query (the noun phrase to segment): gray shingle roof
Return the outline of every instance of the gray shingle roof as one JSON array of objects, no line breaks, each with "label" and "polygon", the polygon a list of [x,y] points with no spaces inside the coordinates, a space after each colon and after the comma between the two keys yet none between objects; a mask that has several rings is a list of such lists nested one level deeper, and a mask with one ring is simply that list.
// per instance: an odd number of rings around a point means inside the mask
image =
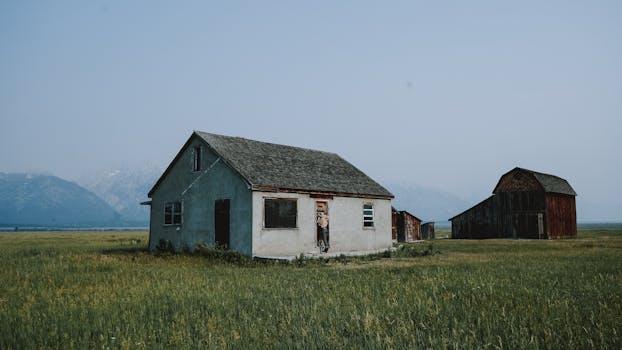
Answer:
[{"label": "gray shingle roof", "polygon": [[517,172],[521,172],[529,174],[533,176],[536,180],[541,185],[544,192],[555,193],[577,196],[575,191],[565,179],[552,175],[538,172],[518,167],[517,167],[502,176],[497,185],[493,191],[493,193],[497,193],[497,189],[503,177],[511,173]]},{"label": "gray shingle roof", "polygon": [[358,169],[335,153],[331,153],[289,146],[251,140],[238,137],[232,137],[196,131],[194,132],[214,149],[223,159],[227,163],[249,182],[254,189],[260,189],[264,187],[286,190],[337,193],[366,196],[393,197],[391,193]]},{"label": "gray shingle roof", "polygon": [[564,194],[576,196],[577,195],[575,191],[565,179],[552,175],[521,168],[517,168],[530,173],[533,174],[543,187],[545,192],[548,192]]}]

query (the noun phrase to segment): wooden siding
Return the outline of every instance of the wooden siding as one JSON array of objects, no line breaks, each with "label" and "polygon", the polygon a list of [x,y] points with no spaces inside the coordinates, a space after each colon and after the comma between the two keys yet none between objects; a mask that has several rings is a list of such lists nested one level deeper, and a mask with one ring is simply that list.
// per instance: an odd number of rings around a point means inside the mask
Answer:
[{"label": "wooden siding", "polygon": [[395,241],[397,240],[397,225],[399,214],[397,211],[393,210],[392,211],[392,240]]},{"label": "wooden siding", "polygon": [[393,239],[402,242],[409,242],[421,239],[421,221],[413,215],[405,211],[392,211],[393,231]]},{"label": "wooden siding", "polygon": [[[452,223],[452,238],[517,238],[540,239],[576,236],[576,221],[575,192],[566,181],[555,176],[531,171],[520,168],[516,168],[510,172],[502,176],[494,190],[492,196],[473,207],[451,219]],[[565,191],[565,195],[554,191]]]},{"label": "wooden siding", "polygon": [[463,213],[451,219],[452,223],[452,238],[465,239],[497,238],[501,232],[501,226],[500,218],[495,209],[498,205],[498,198],[495,196],[491,196]]},{"label": "wooden siding", "polygon": [[429,223],[422,224],[421,227],[421,238],[424,239],[434,239],[435,237],[435,231],[434,222],[427,222]]},{"label": "wooden siding", "polygon": [[508,192],[537,191],[542,191],[542,187],[537,180],[533,175],[526,172],[520,171],[513,171],[501,177],[498,184],[493,192],[493,193]]},{"label": "wooden siding", "polygon": [[546,193],[546,221],[547,233],[549,238],[574,237],[577,235],[576,212],[575,196],[551,193]]}]

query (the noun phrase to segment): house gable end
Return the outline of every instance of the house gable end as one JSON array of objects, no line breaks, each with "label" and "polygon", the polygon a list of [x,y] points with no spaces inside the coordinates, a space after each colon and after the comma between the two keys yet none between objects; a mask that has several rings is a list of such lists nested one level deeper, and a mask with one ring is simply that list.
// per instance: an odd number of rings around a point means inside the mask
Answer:
[{"label": "house gable end", "polygon": [[[174,167],[181,159],[186,152],[189,147],[193,143],[195,139],[198,139],[201,143],[204,146],[211,152],[214,154],[226,164],[230,168],[241,178],[248,184],[250,185],[249,181],[234,167],[230,164],[226,158],[224,157],[216,150],[204,139],[195,131],[188,139],[160,177],[148,193],[148,196],[150,199],[161,184],[169,174]],[[189,164],[188,171],[192,171],[192,170]]]}]

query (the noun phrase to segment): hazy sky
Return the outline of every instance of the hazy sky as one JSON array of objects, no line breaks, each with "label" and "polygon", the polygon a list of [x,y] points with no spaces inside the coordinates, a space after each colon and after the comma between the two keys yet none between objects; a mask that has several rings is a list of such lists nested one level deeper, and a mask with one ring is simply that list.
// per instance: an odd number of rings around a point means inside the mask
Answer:
[{"label": "hazy sky", "polygon": [[622,140],[622,1],[326,1],[170,2],[142,1],[1,1],[0,10],[0,171],[43,171],[73,180],[85,172],[121,166],[166,166],[194,129],[336,152],[381,182],[415,183],[448,191],[469,200],[481,200],[490,194],[500,175],[518,166],[566,177],[578,193],[579,218],[622,219]]}]

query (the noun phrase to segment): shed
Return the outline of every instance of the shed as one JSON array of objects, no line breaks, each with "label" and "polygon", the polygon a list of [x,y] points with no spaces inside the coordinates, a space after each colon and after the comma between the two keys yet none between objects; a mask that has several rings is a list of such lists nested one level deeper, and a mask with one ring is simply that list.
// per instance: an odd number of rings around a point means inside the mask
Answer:
[{"label": "shed", "polygon": [[393,240],[400,242],[410,242],[422,239],[421,238],[421,220],[409,212],[404,210],[400,211],[393,209],[392,213],[393,231]]},{"label": "shed", "polygon": [[556,176],[516,167],[502,176],[493,190],[493,195],[469,209],[449,219],[452,223],[452,238],[516,238],[549,239],[565,237],[574,237],[577,233],[575,197],[576,193],[566,180]]},{"label": "shed", "polygon": [[435,223],[433,222],[428,222],[421,225],[421,239],[434,239],[435,237]]},{"label": "shed", "polygon": [[194,131],[147,195],[151,198],[149,249],[155,250],[159,247],[171,247],[177,251],[188,250],[201,243],[210,246],[220,246],[254,257],[287,257],[328,252],[342,254],[382,251],[391,248],[391,193],[364,173],[335,153],[326,152],[196,131]]}]

